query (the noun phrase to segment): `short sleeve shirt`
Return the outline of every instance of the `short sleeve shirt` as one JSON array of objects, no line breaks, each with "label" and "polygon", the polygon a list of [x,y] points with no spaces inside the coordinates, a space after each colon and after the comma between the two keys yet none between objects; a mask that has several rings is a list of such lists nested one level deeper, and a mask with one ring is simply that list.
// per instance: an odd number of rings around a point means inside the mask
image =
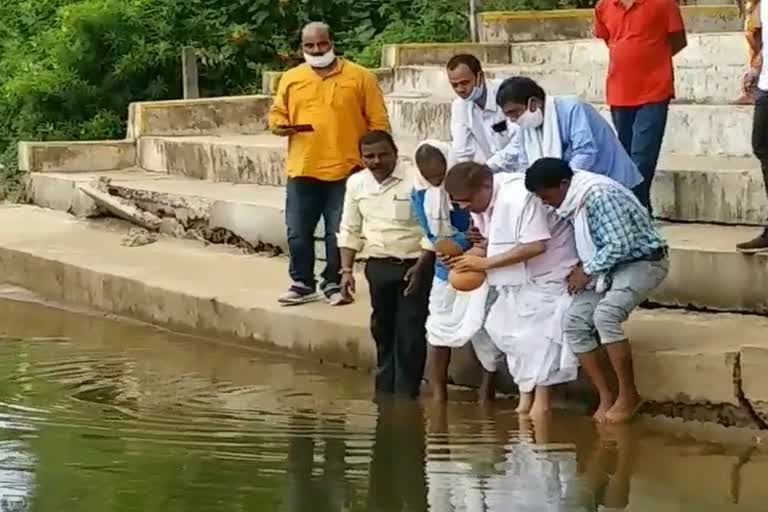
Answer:
[{"label": "short sleeve shirt", "polygon": [[631,107],[666,101],[674,97],[674,76],[670,35],[685,30],[682,16],[677,0],[637,0],[627,9],[620,0],[600,0],[595,11],[595,36],[606,41],[609,49],[609,64],[606,87],[608,105],[616,107]]}]

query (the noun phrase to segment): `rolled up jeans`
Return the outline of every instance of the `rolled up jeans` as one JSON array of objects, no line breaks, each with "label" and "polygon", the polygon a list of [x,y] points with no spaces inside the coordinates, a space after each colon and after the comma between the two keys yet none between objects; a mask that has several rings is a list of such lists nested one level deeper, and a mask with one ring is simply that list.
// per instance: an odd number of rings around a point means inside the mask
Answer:
[{"label": "rolled up jeans", "polygon": [[[655,261],[642,260],[619,265],[611,274],[612,282],[608,291],[600,293],[586,289],[575,297],[564,319],[565,336],[573,351],[577,355],[588,353],[597,349],[600,343],[604,345],[628,340],[622,325],[628,318],[630,314],[661,284],[668,274],[669,264],[668,258]],[[595,332],[599,335],[600,342],[596,339]]]}]

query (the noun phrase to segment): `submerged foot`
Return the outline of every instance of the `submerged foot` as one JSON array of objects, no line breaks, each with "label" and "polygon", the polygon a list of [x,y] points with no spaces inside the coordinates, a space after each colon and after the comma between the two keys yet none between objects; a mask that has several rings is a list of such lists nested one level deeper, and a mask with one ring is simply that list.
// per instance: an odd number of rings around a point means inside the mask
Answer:
[{"label": "submerged foot", "polygon": [[607,398],[605,399],[601,399],[600,403],[596,411],[593,416],[593,420],[597,423],[607,423],[607,414],[614,404],[613,398]]},{"label": "submerged foot", "polygon": [[552,412],[551,408],[548,406],[539,406],[535,404],[534,405],[528,413],[531,418],[535,421],[537,420],[539,421],[544,420],[550,417]]},{"label": "submerged foot", "polygon": [[610,408],[606,414],[606,419],[608,422],[614,424],[630,422],[637,414],[644,403],[642,399],[639,395],[635,395],[626,399],[617,400],[615,404]]},{"label": "submerged foot", "polygon": [[531,409],[532,405],[532,393],[521,393],[518,406],[515,410],[516,413],[520,415],[528,415]]}]

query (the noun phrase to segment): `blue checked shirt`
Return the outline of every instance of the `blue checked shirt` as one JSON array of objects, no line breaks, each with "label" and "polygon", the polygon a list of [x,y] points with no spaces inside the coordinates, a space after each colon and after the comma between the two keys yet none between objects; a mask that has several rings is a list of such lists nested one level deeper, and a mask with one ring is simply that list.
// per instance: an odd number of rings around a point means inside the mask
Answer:
[{"label": "blue checked shirt", "polygon": [[667,247],[666,242],[655,228],[652,219],[647,212],[638,202],[634,201],[621,190],[612,186],[602,186],[594,189],[586,198],[587,217],[590,233],[597,250],[595,257],[584,263],[583,268],[586,274],[592,275],[611,271],[616,265],[647,258],[660,249]]}]

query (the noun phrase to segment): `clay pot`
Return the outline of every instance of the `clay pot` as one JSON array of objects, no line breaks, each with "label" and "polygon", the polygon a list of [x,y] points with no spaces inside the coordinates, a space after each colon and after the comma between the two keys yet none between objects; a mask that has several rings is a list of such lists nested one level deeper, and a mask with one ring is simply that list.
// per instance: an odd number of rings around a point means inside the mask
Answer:
[{"label": "clay pot", "polygon": [[452,269],[449,273],[449,282],[453,288],[459,291],[466,292],[473,291],[481,287],[486,278],[486,274],[483,272],[472,271],[458,272]]},{"label": "clay pot", "polygon": [[487,256],[486,255],[486,251],[483,249],[478,247],[474,247],[465,252],[468,255],[473,255],[483,257]]},{"label": "clay pot", "polygon": [[435,244],[435,250],[437,253],[451,257],[459,256],[459,255],[463,254],[463,250],[459,244],[453,240],[445,238],[438,240]]}]

